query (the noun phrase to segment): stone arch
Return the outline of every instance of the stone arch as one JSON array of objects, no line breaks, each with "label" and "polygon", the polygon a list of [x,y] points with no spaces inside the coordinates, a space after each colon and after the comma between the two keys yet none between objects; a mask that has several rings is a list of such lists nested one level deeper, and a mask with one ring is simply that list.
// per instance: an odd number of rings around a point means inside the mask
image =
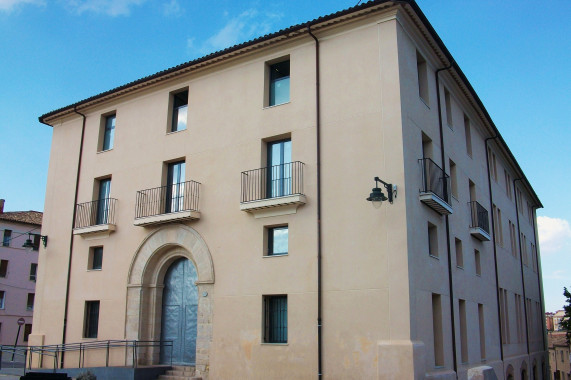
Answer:
[{"label": "stone arch", "polygon": [[529,380],[528,375],[527,362],[524,360],[521,365],[520,369],[521,379],[524,380]]},{"label": "stone arch", "polygon": [[509,380],[514,380],[514,369],[512,365],[511,364],[507,366],[506,373],[506,379]]},{"label": "stone arch", "polygon": [[[196,282],[199,295],[197,330],[197,354],[196,368],[197,376],[208,377],[209,359],[209,349],[212,337],[212,302],[210,294],[214,283],[214,270],[212,258],[206,242],[202,238],[193,228],[180,224],[171,224],[161,227],[147,236],[140,245],[134,254],[127,277],[127,292],[125,337],[129,340],[160,340],[162,297],[162,290],[164,286],[164,277],[167,270],[174,261],[180,258],[189,259],[196,267],[198,278]],[[138,350],[137,361],[141,364],[158,364],[160,349],[156,347]]]}]

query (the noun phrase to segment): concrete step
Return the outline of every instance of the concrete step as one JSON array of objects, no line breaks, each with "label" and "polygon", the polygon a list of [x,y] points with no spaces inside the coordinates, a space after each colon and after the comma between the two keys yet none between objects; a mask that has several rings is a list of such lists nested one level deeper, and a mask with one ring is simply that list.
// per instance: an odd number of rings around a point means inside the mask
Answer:
[{"label": "concrete step", "polygon": [[160,375],[158,378],[158,380],[202,380],[202,378],[201,377],[187,376],[174,376],[164,375]]},{"label": "concrete step", "polygon": [[202,377],[195,377],[195,366],[181,366],[173,365],[171,370],[167,370],[165,374],[158,377],[157,380],[202,380]]},{"label": "concrete step", "polygon": [[165,375],[174,376],[186,376],[186,377],[190,376],[194,376],[195,372],[194,370],[180,371],[182,370],[167,370],[165,374]]}]

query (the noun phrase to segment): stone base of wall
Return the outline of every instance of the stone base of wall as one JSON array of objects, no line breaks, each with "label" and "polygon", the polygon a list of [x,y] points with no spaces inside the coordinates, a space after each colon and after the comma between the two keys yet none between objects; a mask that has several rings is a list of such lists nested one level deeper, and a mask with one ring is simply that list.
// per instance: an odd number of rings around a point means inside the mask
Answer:
[{"label": "stone base of wall", "polygon": [[385,379],[389,380],[394,379],[412,379],[419,380],[424,379],[425,375],[424,365],[425,359],[425,348],[423,343],[405,340],[401,341],[389,340],[391,341],[379,341],[377,346],[378,352],[378,379]]},{"label": "stone base of wall", "polygon": [[497,380],[497,377],[492,367],[486,366],[479,366],[481,367],[469,368],[467,376],[468,380]]}]

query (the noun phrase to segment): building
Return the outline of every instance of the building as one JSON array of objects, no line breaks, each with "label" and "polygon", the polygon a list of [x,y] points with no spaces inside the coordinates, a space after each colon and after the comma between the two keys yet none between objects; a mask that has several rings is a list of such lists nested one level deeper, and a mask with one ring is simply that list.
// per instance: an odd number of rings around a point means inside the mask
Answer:
[{"label": "building", "polygon": [[553,316],[554,318],[554,313],[550,312],[546,312],[545,315],[546,323],[546,327],[547,331],[554,331],[554,323]]},{"label": "building", "polygon": [[[0,345],[27,345],[29,335],[32,331],[32,327],[38,257],[38,249],[41,241],[40,232],[42,221],[42,213],[35,211],[4,212],[5,199],[0,199],[0,233],[2,240],[0,247]],[[29,238],[33,245],[30,250],[22,247]],[[23,319],[23,323],[19,326],[18,319]]]},{"label": "building", "polygon": [[[543,206],[471,85],[415,2],[371,1],[168,69],[40,116],[40,121],[54,128],[42,233],[50,237],[50,246],[40,252],[40,279],[32,342],[39,345],[108,340],[173,341],[173,346],[138,349],[136,361],[146,364],[174,362],[195,365],[198,376],[215,379],[255,378],[464,379],[493,373],[500,379],[545,378],[548,368],[535,209]],[[63,361],[66,367],[77,366],[77,357],[67,352]],[[98,366],[104,358],[91,354],[84,366]],[[122,363],[126,353],[111,354],[111,363]]]},{"label": "building", "polygon": [[563,310],[559,310],[554,313],[552,318],[553,320],[553,330],[556,331],[562,330],[561,329],[560,323],[565,319],[565,311]]},{"label": "building", "polygon": [[571,364],[570,366],[571,358],[571,350],[566,338],[566,332],[550,332],[548,336],[548,340],[549,360],[551,372],[549,379],[554,380],[567,380],[571,379]]}]

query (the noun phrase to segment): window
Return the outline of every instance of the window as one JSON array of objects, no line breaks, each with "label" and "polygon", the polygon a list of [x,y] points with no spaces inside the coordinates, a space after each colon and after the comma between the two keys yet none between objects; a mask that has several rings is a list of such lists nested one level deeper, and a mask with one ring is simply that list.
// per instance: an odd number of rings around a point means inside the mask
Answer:
[{"label": "window", "polygon": [[465,115],[464,116],[464,128],[465,132],[466,150],[469,157],[472,157],[472,150],[471,131],[470,122],[469,118]]},{"label": "window", "polygon": [[528,260],[527,243],[526,236],[522,233],[520,233],[521,243],[521,257],[522,261],[525,266],[528,266]]},{"label": "window", "polygon": [[100,301],[86,301],[85,306],[85,311],[84,334],[84,338],[97,338],[98,332],[98,323],[99,317]]},{"label": "window", "polygon": [[268,247],[267,255],[270,256],[284,255],[288,254],[288,226],[281,226],[279,227],[272,227],[267,229]]},{"label": "window", "polygon": [[101,151],[105,151],[109,150],[113,148],[114,140],[114,135],[116,119],[116,115],[109,115],[104,117],[103,122],[103,128],[102,126],[103,131]]},{"label": "window", "polygon": [[277,295],[275,296],[264,296],[263,300],[264,316],[263,315],[264,326],[263,343],[287,343],[287,295]]},{"label": "window", "polygon": [[290,101],[290,59],[269,65],[269,106],[279,105]]},{"label": "window", "polygon": [[449,160],[450,174],[451,192],[452,196],[458,199],[458,194],[457,175],[456,164],[451,160]]},{"label": "window", "polygon": [[512,256],[517,257],[517,251],[516,238],[515,225],[509,220],[510,240],[510,244]]},{"label": "window", "polygon": [[466,304],[465,300],[459,299],[459,309],[460,329],[461,351],[461,359],[462,363],[468,363],[468,351],[467,332],[466,309]]},{"label": "window", "polygon": [[451,100],[451,96],[448,90],[444,89],[445,100],[446,114],[446,119],[447,125],[451,128],[453,128],[452,109]]},{"label": "window", "polygon": [[469,190],[470,202],[477,201],[476,192],[476,188],[474,183],[469,179]]},{"label": "window", "polygon": [[187,122],[188,100],[189,91],[187,90],[182,91],[171,94],[171,112],[172,116],[170,128],[170,132],[173,132],[185,130],[187,127]]},{"label": "window", "polygon": [[3,236],[3,240],[2,245],[6,247],[8,247],[10,244],[11,237],[12,231],[8,229],[5,229],[4,232]]},{"label": "window", "polygon": [[8,263],[10,262],[7,260],[0,260],[0,276],[1,278],[5,278],[7,275]]},{"label": "window", "polygon": [[427,63],[423,56],[417,51],[416,53],[418,82],[419,94],[420,97],[428,107],[429,104],[428,79],[428,70]]},{"label": "window", "polygon": [[506,169],[504,169],[505,187],[506,193],[508,198],[511,200],[513,199],[513,192],[511,175],[508,173]]},{"label": "window", "polygon": [[111,178],[106,178],[98,181],[98,193],[97,204],[96,225],[105,224],[109,223],[109,216],[111,204],[110,203],[110,194]]},{"label": "window", "polygon": [[522,306],[521,302],[522,297],[518,294],[514,294],[515,309],[516,317],[517,342],[519,343],[523,342],[523,321]]},{"label": "window", "polygon": [[493,206],[494,232],[496,239],[496,244],[500,246],[503,246],[503,230],[501,216],[501,210],[494,205]]},{"label": "window", "polygon": [[424,133],[422,133],[422,157],[424,158],[428,158],[432,159],[433,155],[433,146],[431,138],[429,137]]},{"label": "window", "polygon": [[32,332],[32,324],[25,324],[24,327],[23,341],[26,342],[28,342],[29,338],[29,336]]},{"label": "window", "polygon": [[534,217],[534,213],[532,204],[528,202],[527,203],[527,208],[528,220],[530,224],[533,224]]},{"label": "window", "polygon": [[267,192],[269,198],[291,195],[292,183],[292,167],[291,162],[292,158],[291,149],[291,139],[286,139],[284,140],[269,142],[267,145],[268,172],[267,176],[268,186]]},{"label": "window", "polygon": [[497,166],[496,157],[495,153],[492,152],[490,148],[488,148],[488,157],[490,169],[490,174],[496,183],[498,179],[497,176]]},{"label": "window", "polygon": [[177,162],[169,163],[167,167],[166,208],[166,213],[169,213],[183,211],[185,208],[185,161],[179,161]]},{"label": "window", "polygon": [[475,268],[476,274],[477,276],[481,276],[481,263],[480,254],[479,250],[475,249],[474,251],[475,259]]},{"label": "window", "polygon": [[0,291],[0,309],[5,309],[5,299],[6,295],[5,291]]},{"label": "window", "polygon": [[481,360],[484,360],[486,357],[485,331],[484,318],[484,308],[483,304],[478,304],[479,329],[480,337],[480,350]]},{"label": "window", "polygon": [[507,293],[506,289],[499,288],[500,302],[500,315],[502,334],[502,343],[505,344],[510,343],[509,319],[509,313]]},{"label": "window", "polygon": [[28,292],[27,297],[26,309],[32,311],[34,307],[35,294],[33,293],[29,293]]},{"label": "window", "polygon": [[91,270],[100,270],[102,269],[102,265],[103,247],[92,247],[90,250],[90,254],[88,260],[88,269]]},{"label": "window", "polygon": [[33,242],[32,251],[38,251],[39,249],[40,242],[41,236],[37,234],[31,234],[31,235],[33,238]]},{"label": "window", "polygon": [[442,323],[442,316],[441,295],[432,293],[432,308],[433,330],[434,356],[434,362],[436,367],[444,366],[443,336]]},{"label": "window", "polygon": [[456,264],[458,268],[462,268],[464,267],[463,262],[462,241],[460,239],[456,238],[455,239],[455,244],[456,260]]},{"label": "window", "polygon": [[437,227],[429,222],[428,225],[428,243],[429,255],[438,258],[439,254],[438,253],[438,240]]},{"label": "window", "polygon": [[531,243],[530,249],[531,247],[532,261],[532,268],[535,273],[539,272],[538,271],[537,258],[537,250],[535,244]]},{"label": "window", "polygon": [[516,191],[517,194],[516,199],[517,203],[517,207],[520,213],[523,213],[523,195],[520,189],[518,188]]},{"label": "window", "polygon": [[31,263],[30,267],[29,280],[32,281],[36,282],[37,276],[37,263]]}]

